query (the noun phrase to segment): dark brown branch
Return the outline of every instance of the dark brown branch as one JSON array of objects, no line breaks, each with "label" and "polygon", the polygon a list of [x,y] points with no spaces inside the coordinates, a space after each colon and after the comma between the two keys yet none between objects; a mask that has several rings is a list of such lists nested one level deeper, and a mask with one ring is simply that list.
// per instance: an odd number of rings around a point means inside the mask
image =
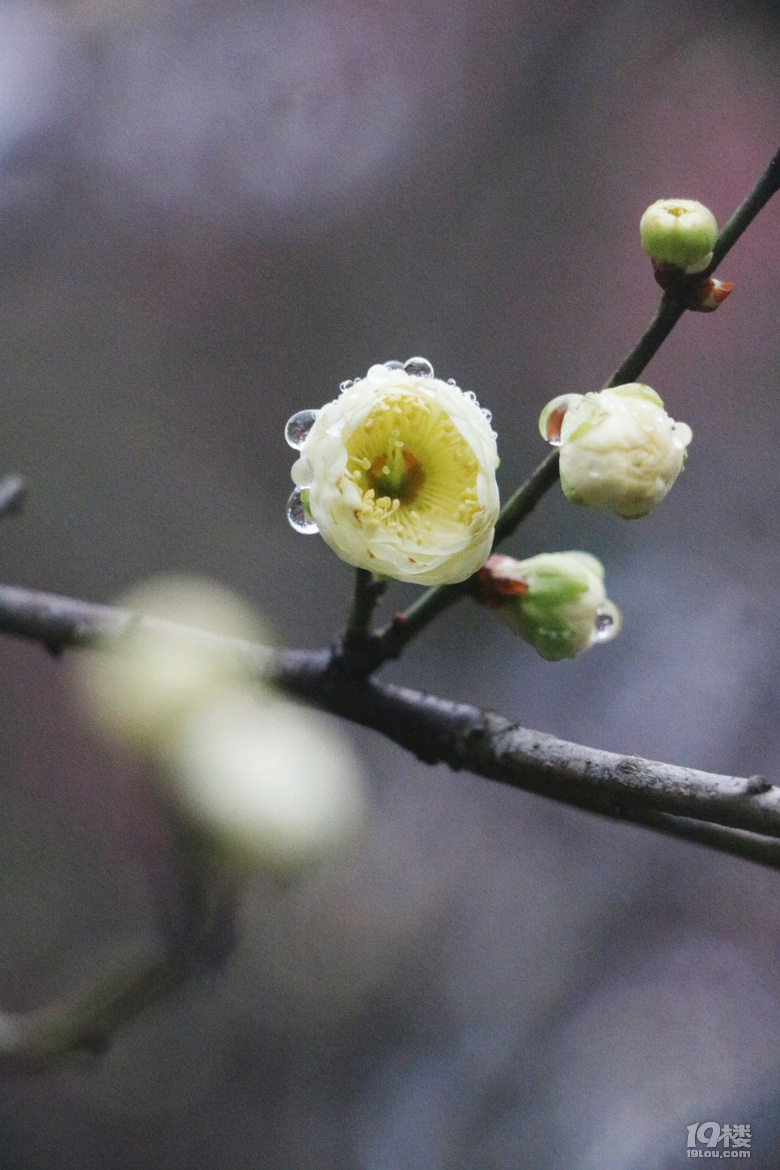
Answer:
[{"label": "dark brown branch", "polygon": [[[661,813],[780,838],[780,791],[761,779],[728,777],[578,746],[549,735],[524,729],[499,714],[371,679],[367,681],[341,669],[338,657],[329,651],[275,650],[249,643],[236,643],[260,678],[269,680],[291,695],[385,735],[427,762],[442,762],[518,788],[605,815],[644,824],[645,813]],[[111,607],[0,585],[0,630],[34,639],[51,648],[110,646],[133,621],[171,630],[170,624]]]},{"label": "dark brown branch", "polygon": [[663,814],[780,838],[780,790],[759,777],[730,777],[580,746],[547,734],[522,728],[500,714],[375,680],[346,680],[324,691],[315,671],[301,674],[299,663],[289,664],[281,654],[272,677],[285,690],[352,721],[377,730],[428,763],[446,763],[455,770],[466,769],[478,775],[580,808],[625,821],[635,821],[667,832],[666,825],[648,814]]}]

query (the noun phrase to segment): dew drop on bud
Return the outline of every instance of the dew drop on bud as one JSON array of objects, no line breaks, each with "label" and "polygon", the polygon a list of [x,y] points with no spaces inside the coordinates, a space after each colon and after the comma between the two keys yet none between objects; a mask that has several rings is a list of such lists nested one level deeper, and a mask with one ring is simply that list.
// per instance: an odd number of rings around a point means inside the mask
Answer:
[{"label": "dew drop on bud", "polygon": [[404,363],[400,361],[396,360],[389,360],[384,363],[386,368],[393,370],[404,369]]},{"label": "dew drop on bud", "polygon": [[620,623],[618,612],[614,606],[605,605],[597,608],[594,624],[594,631],[593,640],[597,642],[606,642],[615,637],[618,632]]},{"label": "dew drop on bud", "polygon": [[343,392],[351,388],[354,384],[353,380],[347,379],[341,383],[339,388],[341,392]]},{"label": "dew drop on bud", "polygon": [[285,427],[285,438],[289,446],[295,449],[302,449],[317,417],[317,412],[310,410],[305,410],[297,413],[288,420]]},{"label": "dew drop on bud", "polygon": [[407,360],[404,364],[403,368],[405,372],[411,376],[418,377],[433,377],[434,371],[432,364],[426,359],[422,357],[414,357]]},{"label": "dew drop on bud", "polygon": [[297,532],[304,534],[313,534],[319,531],[317,525],[312,519],[306,507],[306,502],[308,495],[307,490],[298,487],[291,494],[287,503],[287,518],[292,528]]}]

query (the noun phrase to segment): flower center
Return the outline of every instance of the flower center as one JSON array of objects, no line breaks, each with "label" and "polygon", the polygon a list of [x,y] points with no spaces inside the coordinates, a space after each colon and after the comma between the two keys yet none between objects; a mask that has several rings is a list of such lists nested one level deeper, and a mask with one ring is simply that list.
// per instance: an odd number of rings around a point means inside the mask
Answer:
[{"label": "flower center", "polygon": [[375,457],[365,475],[367,485],[374,490],[377,497],[386,497],[399,500],[401,504],[410,504],[417,498],[425,480],[425,474],[418,459],[401,445],[394,445],[386,455],[381,453]]},{"label": "flower center", "polygon": [[361,522],[386,524],[399,536],[411,537],[420,545],[426,531],[446,529],[454,531],[470,524],[480,508],[477,491],[478,463],[473,451],[443,408],[431,397],[421,397],[399,390],[381,399],[365,419],[346,440],[347,474],[360,491],[362,503],[357,515]]}]

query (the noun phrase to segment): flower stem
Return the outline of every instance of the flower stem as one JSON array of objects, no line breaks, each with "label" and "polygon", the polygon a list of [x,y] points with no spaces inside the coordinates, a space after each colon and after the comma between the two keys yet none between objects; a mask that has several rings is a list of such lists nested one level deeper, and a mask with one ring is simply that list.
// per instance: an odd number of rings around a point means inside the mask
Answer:
[{"label": "flower stem", "polygon": [[344,642],[346,652],[363,648],[369,636],[371,622],[375,608],[387,588],[387,580],[375,577],[369,570],[358,568],[356,572],[355,587],[352,604],[348,616]]}]

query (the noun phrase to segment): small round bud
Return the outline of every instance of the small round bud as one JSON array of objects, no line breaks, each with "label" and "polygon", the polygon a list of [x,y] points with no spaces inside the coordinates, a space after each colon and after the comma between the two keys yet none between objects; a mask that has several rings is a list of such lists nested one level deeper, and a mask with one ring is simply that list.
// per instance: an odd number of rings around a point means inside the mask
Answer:
[{"label": "small round bud", "polygon": [[628,519],[647,515],[666,495],[683,467],[692,433],[689,427],[670,418],[656,392],[646,385],[633,383],[583,395],[563,395],[546,405],[540,420],[541,432],[549,439],[551,421],[564,411],[554,428],[558,438],[553,440],[560,448],[560,475],[562,488],[569,501],[583,506],[608,509]]},{"label": "small round bud", "polygon": [[640,220],[640,236],[642,249],[657,263],[671,265],[689,275],[705,269],[711,261],[718,230],[716,221],[710,210],[697,201],[684,199],[663,199],[655,202],[645,211]]},{"label": "small round bud", "polygon": [[543,554],[521,561],[502,555],[493,555],[476,577],[476,596],[505,624],[536,649],[540,656],[552,662],[574,657],[595,643],[611,640],[619,631],[621,620],[619,610],[606,596],[604,585],[604,569],[598,559],[585,552],[570,551]]}]

